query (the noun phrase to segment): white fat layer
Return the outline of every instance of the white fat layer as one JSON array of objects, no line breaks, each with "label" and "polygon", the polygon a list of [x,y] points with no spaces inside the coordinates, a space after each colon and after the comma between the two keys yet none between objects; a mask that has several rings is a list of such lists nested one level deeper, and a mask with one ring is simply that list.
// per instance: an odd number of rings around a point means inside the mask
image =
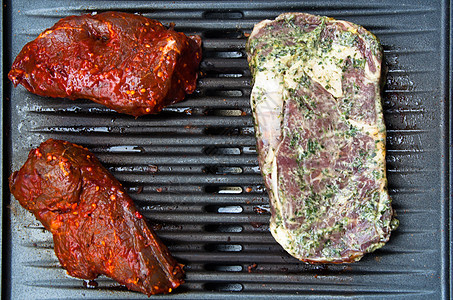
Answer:
[{"label": "white fat layer", "polygon": [[279,192],[278,186],[278,182],[277,177],[278,179],[277,168],[277,164],[276,157],[277,156],[273,155],[271,171],[271,181],[273,197],[275,199],[274,204],[274,206],[275,210],[282,211],[282,207],[281,202],[279,199],[279,195],[278,190]]},{"label": "white fat layer", "polygon": [[265,67],[266,71],[257,72],[255,79],[255,83],[251,95],[251,99],[252,105],[255,109],[254,115],[256,123],[258,124],[258,131],[265,147],[268,151],[265,157],[265,166],[270,166],[281,135],[281,120],[283,105],[284,86],[282,84],[282,76],[273,72],[267,71],[272,68],[272,62],[268,62]]},{"label": "white fat layer", "polygon": [[178,52],[179,52],[176,48],[176,41],[172,39],[170,40],[169,40],[163,49],[162,52],[166,54],[167,53],[172,50],[174,50]]},{"label": "white fat layer", "polygon": [[311,58],[307,63],[303,64],[303,69],[307,75],[317,82],[336,98],[343,96],[342,81],[342,64],[338,63],[339,59],[345,61],[348,57],[355,58],[362,58],[362,56],[357,49],[336,44],[332,44],[332,50],[324,54],[322,53],[318,53],[319,56]]},{"label": "white fat layer", "polygon": [[[343,64],[342,62],[349,58],[356,59],[364,59],[363,55],[355,48],[348,47],[336,44],[332,44],[332,51],[325,53],[320,52],[318,55],[305,62],[300,60],[295,62],[289,69],[285,77],[285,83],[287,83],[289,87],[296,88],[298,80],[303,73],[326,89],[331,94],[336,98],[339,98],[343,96],[342,78],[343,74],[342,68]],[[371,72],[368,63],[366,63],[365,72],[365,78],[366,82],[375,82],[379,77],[380,69],[376,72]]]}]

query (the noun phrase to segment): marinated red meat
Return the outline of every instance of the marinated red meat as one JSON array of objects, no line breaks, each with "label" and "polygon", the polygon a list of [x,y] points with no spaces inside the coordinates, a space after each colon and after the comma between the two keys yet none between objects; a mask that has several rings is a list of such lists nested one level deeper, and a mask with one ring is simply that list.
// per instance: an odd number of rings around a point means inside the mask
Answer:
[{"label": "marinated red meat", "polygon": [[49,139],[38,148],[30,151],[28,159],[19,171],[14,172],[10,178],[10,190],[23,207],[32,212],[36,217],[53,235],[55,252],[61,264],[67,271],[69,275],[88,280],[94,279],[101,274],[108,276],[132,290],[141,292],[148,295],[160,293],[168,293],[183,283],[183,268],[171,255],[167,248],[149,227],[122,186],[100,163],[95,156],[83,147],[64,141]]},{"label": "marinated red meat", "polygon": [[340,263],[358,261],[364,254],[382,247],[389,239],[391,231],[397,224],[388,194],[385,161],[385,143],[386,135],[380,94],[382,53],[380,44],[376,37],[362,27],[348,22],[300,13],[286,13],[273,20],[265,20],[256,25],[251,34],[247,45],[248,57],[254,80],[251,101],[254,117],[260,166],[270,198],[271,212],[270,228],[274,237],[288,253],[305,262],[318,263]]},{"label": "marinated red meat", "polygon": [[8,75],[15,86],[22,84],[29,91],[39,95],[53,97],[67,97],[71,99],[83,98],[95,101],[119,112],[136,116],[159,112],[163,107],[183,100],[186,94],[192,93],[196,86],[197,72],[201,57],[201,40],[199,36],[188,36],[165,27],[159,22],[142,16],[119,12],[106,12],[94,15],[71,16],[62,19],[25,46],[16,58]]}]

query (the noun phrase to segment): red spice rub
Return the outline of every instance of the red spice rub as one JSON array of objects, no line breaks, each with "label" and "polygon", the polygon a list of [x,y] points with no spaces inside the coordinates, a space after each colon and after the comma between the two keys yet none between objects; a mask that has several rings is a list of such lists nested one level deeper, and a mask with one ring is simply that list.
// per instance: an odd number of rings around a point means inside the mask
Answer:
[{"label": "red spice rub", "polygon": [[64,141],[50,139],[30,151],[28,159],[19,171],[14,172],[10,178],[10,190],[23,207],[34,213],[36,217],[53,235],[55,252],[61,264],[67,271],[69,275],[89,280],[95,279],[98,275],[103,274],[112,278],[132,290],[141,292],[148,295],[160,293],[168,293],[183,283],[183,274],[182,265],[178,264],[167,248],[149,227],[120,183],[104,168],[93,154],[83,147]]},{"label": "red spice rub", "polygon": [[54,97],[67,97],[71,99],[85,98],[104,105],[119,112],[136,116],[158,112],[165,106],[182,101],[186,94],[192,93],[196,86],[197,72],[201,57],[201,38],[197,36],[187,36],[172,29],[168,29],[159,22],[142,16],[119,12],[105,12],[95,15],[70,16],[62,19],[39,35],[35,40],[26,44],[14,61],[8,76],[15,86],[22,84],[27,90],[38,95]]}]

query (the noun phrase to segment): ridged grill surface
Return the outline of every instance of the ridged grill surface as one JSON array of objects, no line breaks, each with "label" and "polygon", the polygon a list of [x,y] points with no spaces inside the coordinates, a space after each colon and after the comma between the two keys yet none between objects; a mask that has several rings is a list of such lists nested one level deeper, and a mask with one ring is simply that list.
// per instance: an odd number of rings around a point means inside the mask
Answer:
[{"label": "ridged grill surface", "polygon": [[[10,63],[25,44],[59,19],[68,15],[116,10],[139,13],[167,24],[174,22],[177,30],[201,35],[203,40],[203,56],[197,90],[185,101],[167,108],[161,114],[136,118],[119,114],[87,100],[50,99],[29,94],[23,87],[6,87],[9,125],[6,151],[10,153],[11,170],[17,170],[23,163],[30,148],[49,138],[63,139],[88,147],[127,189],[137,205],[178,260],[186,265],[186,283],[173,294],[158,298],[197,299],[263,298],[268,299],[308,297],[330,299],[334,297],[439,299],[449,297],[447,216],[449,200],[443,186],[449,182],[444,172],[446,123],[448,68],[446,64],[447,4],[435,1],[418,5],[418,1],[351,1],[341,4],[336,1],[318,2],[222,2],[71,1],[31,1],[9,1],[5,9],[11,32],[5,32],[7,59]],[[289,256],[274,240],[268,230],[269,209],[268,198],[259,172],[250,104],[251,76],[246,61],[245,42],[255,23],[282,13],[294,11],[327,15],[361,24],[379,37],[383,45],[388,72],[384,95],[384,111],[388,132],[387,169],[390,193],[401,224],[386,246],[356,263],[347,265],[306,265]],[[11,198],[9,227],[6,258],[6,296],[16,299],[107,298],[147,298],[140,294],[127,291],[108,278],[99,277],[97,288],[86,287],[81,280],[66,276],[54,255],[51,235]],[[10,199],[2,199],[5,208]]]}]

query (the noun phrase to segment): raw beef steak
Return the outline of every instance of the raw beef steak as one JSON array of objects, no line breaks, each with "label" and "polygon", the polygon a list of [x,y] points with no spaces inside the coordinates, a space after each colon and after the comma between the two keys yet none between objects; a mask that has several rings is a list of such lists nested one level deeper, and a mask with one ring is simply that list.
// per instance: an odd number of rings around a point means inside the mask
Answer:
[{"label": "raw beef steak", "polygon": [[159,112],[166,106],[183,100],[186,94],[191,94],[195,90],[199,64],[201,60],[201,38],[197,36],[187,36],[163,25],[159,22],[139,15],[121,12],[110,11],[93,15],[69,16],[60,20],[52,27],[44,31],[34,40],[26,44],[16,58],[8,75],[16,87],[20,83],[29,91],[39,95],[53,97],[67,97],[71,99],[88,99],[106,106],[121,113],[137,116]]},{"label": "raw beef steak", "polygon": [[142,292],[148,296],[161,293],[169,293],[183,283],[184,272],[181,265],[173,258],[168,249],[159,239],[135,206],[133,201],[118,180],[104,168],[96,157],[86,149],[80,146],[66,141],[50,139],[30,151],[28,158],[24,165],[10,176],[10,191],[23,207],[32,212],[45,228],[53,234],[54,250],[62,266],[69,275],[91,281],[102,274],[110,277],[131,290]]},{"label": "raw beef steak", "polygon": [[391,230],[397,226],[387,189],[385,158],[385,144],[386,134],[380,97],[382,52],[380,43],[375,36],[360,26],[344,21],[301,13],[285,13],[272,21],[266,20],[256,25],[247,43],[248,58],[254,81],[251,98],[261,169],[270,198],[272,214],[270,224],[272,234],[288,253],[303,261],[314,263],[340,263],[358,261],[364,254],[382,247],[389,239]]}]

